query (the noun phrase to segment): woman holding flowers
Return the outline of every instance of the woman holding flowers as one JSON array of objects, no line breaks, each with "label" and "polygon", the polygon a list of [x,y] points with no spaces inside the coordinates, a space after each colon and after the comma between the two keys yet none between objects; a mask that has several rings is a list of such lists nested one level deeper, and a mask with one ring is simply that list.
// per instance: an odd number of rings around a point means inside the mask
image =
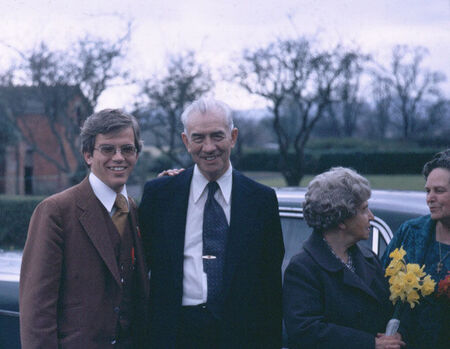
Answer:
[{"label": "woman holding flowers", "polygon": [[[450,348],[450,301],[448,291],[444,291],[450,277],[449,273],[450,267],[450,149],[436,154],[432,160],[425,164],[423,171],[426,181],[425,188],[427,193],[426,200],[430,210],[430,215],[425,216],[405,222],[394,235],[383,257],[383,262],[386,267],[386,274],[389,278],[396,272],[393,268],[400,268],[398,261],[403,259],[406,263],[424,265],[422,272],[430,275],[433,280],[438,284],[433,294],[420,300],[416,299],[417,304],[410,309],[408,308],[400,315],[402,323],[407,326],[409,348],[431,348],[435,349]],[[418,296],[413,292],[410,300]]]},{"label": "woman holding flowers", "polygon": [[370,233],[370,220],[374,218],[368,206],[368,200],[371,193],[369,183],[366,179],[350,169],[340,167],[332,169],[315,177],[310,183],[306,194],[303,213],[307,223],[315,230],[304,244],[303,251],[292,259],[285,273],[284,279],[283,302],[285,322],[291,348],[344,348],[348,349],[385,348],[402,348],[405,344],[398,333],[393,336],[386,336],[382,334],[392,314],[393,307],[389,300],[389,291],[381,265],[373,252],[357,245],[358,241],[368,238]]}]

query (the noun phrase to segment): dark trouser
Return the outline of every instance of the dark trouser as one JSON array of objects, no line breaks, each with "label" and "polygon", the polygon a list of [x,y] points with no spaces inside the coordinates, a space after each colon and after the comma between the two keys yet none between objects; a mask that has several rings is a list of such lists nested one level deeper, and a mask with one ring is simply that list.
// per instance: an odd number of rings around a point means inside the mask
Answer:
[{"label": "dark trouser", "polygon": [[131,331],[124,331],[119,328],[117,340],[115,347],[117,349],[133,349],[137,348],[133,337]]},{"label": "dark trouser", "polygon": [[183,306],[181,312],[180,323],[177,332],[177,336],[176,347],[182,349],[214,349],[220,347],[219,322],[210,312],[205,305],[199,305],[197,306]]}]

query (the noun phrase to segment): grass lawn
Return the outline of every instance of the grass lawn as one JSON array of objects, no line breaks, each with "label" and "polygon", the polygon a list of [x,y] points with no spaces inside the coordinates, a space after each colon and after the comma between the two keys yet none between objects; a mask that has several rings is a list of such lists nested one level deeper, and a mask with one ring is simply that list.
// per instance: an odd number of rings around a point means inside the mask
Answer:
[{"label": "grass lawn", "polygon": [[[369,180],[373,189],[410,190],[414,190],[423,191],[425,182],[422,175],[366,175],[365,177]],[[275,187],[282,187],[286,186],[284,179],[280,173],[276,172],[245,172],[246,175],[263,184]],[[314,176],[308,175],[301,180],[300,186],[307,186],[309,182]]]}]

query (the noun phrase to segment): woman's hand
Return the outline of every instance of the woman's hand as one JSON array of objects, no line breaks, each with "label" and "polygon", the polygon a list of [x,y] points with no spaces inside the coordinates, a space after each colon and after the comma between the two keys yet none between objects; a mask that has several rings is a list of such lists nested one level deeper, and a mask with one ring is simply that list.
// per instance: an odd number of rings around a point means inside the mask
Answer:
[{"label": "woman's hand", "polygon": [[402,341],[402,339],[401,334],[397,333],[391,336],[387,336],[383,333],[378,333],[375,339],[375,348],[378,349],[398,349],[402,348],[406,346],[406,343]]}]

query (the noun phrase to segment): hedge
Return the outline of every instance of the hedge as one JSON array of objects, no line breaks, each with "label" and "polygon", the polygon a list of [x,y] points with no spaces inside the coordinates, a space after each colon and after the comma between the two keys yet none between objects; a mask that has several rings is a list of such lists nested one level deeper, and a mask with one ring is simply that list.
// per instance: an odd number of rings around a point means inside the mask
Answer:
[{"label": "hedge", "polygon": [[[364,174],[420,174],[423,166],[439,150],[413,151],[373,151],[369,152],[357,151],[336,151],[331,150],[327,151],[308,151],[305,153],[304,174],[316,174],[325,171],[331,167],[338,166],[350,167]],[[242,171],[279,171],[279,154],[275,151],[251,151],[243,154],[239,157],[235,157],[233,163],[236,168]],[[294,155],[293,153],[289,155],[293,159]]]},{"label": "hedge", "polygon": [[38,203],[42,201],[44,197],[40,196],[8,196],[0,195],[0,247],[4,249],[10,249],[23,248],[26,239],[29,222],[33,212]]}]

